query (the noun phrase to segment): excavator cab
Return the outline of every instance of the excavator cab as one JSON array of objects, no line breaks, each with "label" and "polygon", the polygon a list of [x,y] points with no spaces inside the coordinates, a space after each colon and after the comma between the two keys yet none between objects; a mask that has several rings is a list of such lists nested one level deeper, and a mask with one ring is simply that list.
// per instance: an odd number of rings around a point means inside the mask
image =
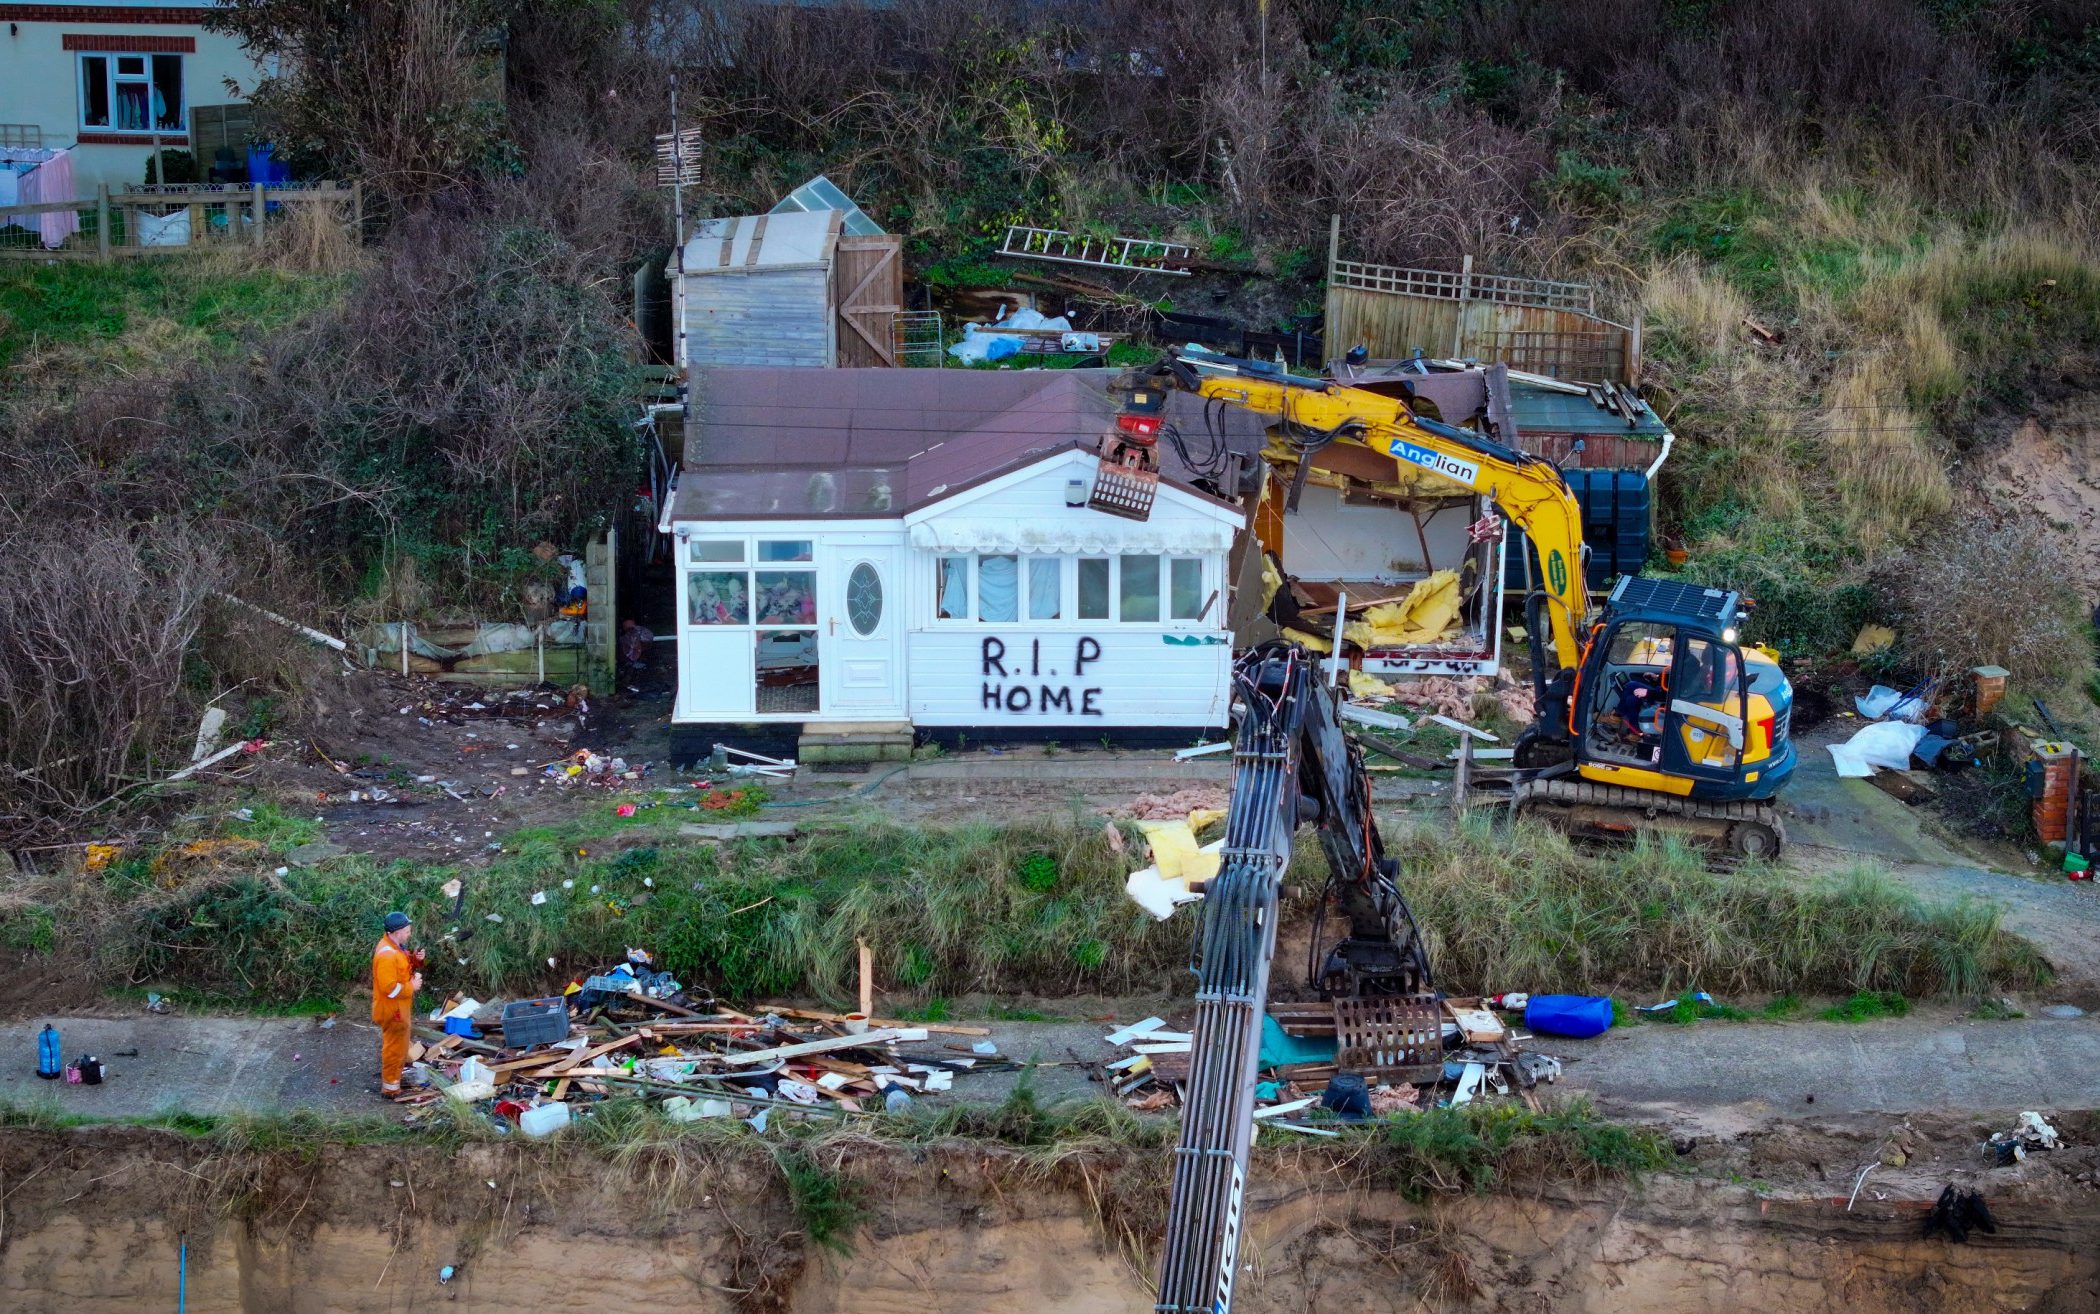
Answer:
[{"label": "excavator cab", "polygon": [[1748,606],[1738,593],[1675,581],[1622,576],[1592,629],[1569,701],[1569,724],[1577,772],[1583,779],[1705,801],[1765,800],[1774,796],[1790,775],[1797,759],[1788,735],[1792,690],[1776,661],[1758,649],[1741,647],[1738,628]]}]

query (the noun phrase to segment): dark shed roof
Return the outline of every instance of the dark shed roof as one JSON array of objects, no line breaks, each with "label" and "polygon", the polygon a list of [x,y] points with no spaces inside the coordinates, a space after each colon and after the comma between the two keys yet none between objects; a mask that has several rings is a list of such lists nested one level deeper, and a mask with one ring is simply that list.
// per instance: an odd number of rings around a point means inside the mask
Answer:
[{"label": "dark shed roof", "polygon": [[[673,507],[673,519],[898,517],[944,496],[1036,462],[1060,450],[1093,450],[1115,410],[1106,389],[1112,370],[992,371],[868,368],[721,367],[698,370],[685,438],[684,473]],[[1203,462],[1220,432],[1235,452],[1257,453],[1264,439],[1258,419],[1234,408],[1209,408],[1192,395],[1175,393],[1168,410],[1195,459]],[[1193,492],[1195,477],[1171,442],[1160,444],[1163,480]]]}]

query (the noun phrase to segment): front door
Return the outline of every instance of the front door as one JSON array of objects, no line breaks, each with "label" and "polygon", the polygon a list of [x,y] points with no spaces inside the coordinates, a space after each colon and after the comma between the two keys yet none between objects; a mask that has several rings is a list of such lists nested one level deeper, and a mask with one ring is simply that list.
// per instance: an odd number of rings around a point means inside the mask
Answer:
[{"label": "front door", "polygon": [[904,548],[900,539],[872,536],[841,536],[824,542],[825,563],[818,631],[822,693],[821,716],[834,720],[902,720],[906,717],[903,663],[904,593],[901,571]]}]

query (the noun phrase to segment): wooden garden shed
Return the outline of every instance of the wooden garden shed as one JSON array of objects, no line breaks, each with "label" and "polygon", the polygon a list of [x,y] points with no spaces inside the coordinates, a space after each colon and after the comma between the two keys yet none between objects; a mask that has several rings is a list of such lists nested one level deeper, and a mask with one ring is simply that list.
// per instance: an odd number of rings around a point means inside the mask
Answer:
[{"label": "wooden garden shed", "polygon": [[885,234],[863,235],[845,232],[843,211],[822,209],[701,221],[677,257],[672,279],[679,364],[687,369],[726,365],[867,367],[896,364],[890,319],[902,306],[901,237]]}]

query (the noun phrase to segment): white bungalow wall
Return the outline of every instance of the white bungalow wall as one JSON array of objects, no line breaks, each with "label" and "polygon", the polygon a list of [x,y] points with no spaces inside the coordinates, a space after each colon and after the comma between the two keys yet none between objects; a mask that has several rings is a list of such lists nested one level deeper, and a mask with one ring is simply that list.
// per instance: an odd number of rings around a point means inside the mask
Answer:
[{"label": "white bungalow wall", "polygon": [[[906,636],[910,719],[918,726],[1072,730],[1222,726],[1229,718],[1232,645],[1226,624],[1226,552],[1244,517],[1236,510],[1163,486],[1148,521],[1137,522],[1066,504],[1068,480],[1090,483],[1098,462],[1084,453],[1069,453],[908,516],[908,531],[914,540],[1002,527],[1017,539],[1051,545],[1095,543],[1093,549],[1045,554],[1065,557],[1063,619],[992,623],[938,618],[936,568],[944,549],[915,545],[907,555],[913,623]],[[1143,623],[1075,619],[1076,556],[1116,555],[1117,541],[1137,552],[1203,560],[1203,596],[1217,596],[1202,619]],[[1199,542],[1223,545],[1174,551],[1171,545]]]}]

